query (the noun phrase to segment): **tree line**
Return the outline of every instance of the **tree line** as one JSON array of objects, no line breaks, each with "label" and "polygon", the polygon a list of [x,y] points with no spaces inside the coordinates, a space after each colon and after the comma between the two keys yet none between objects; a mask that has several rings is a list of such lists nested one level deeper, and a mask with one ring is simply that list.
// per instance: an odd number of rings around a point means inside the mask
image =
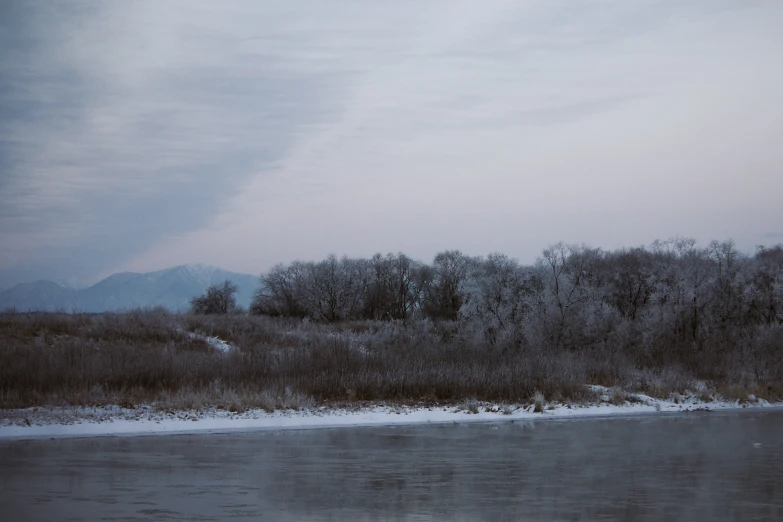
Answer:
[{"label": "tree line", "polygon": [[783,252],[783,245],[759,247],[752,256],[739,252],[733,241],[714,241],[704,248],[688,237],[655,242],[649,247],[627,248],[611,251],[560,242],[546,249],[533,265],[525,266],[502,253],[473,258],[455,250],[438,253],[430,265],[401,254],[376,255],[369,259],[330,256],[320,261],[279,264],[261,276],[261,285],[251,305],[251,314],[306,319],[326,323],[366,320],[409,322],[417,319],[449,324],[449,330],[463,338],[511,350],[547,349],[579,351],[599,349],[620,355],[631,354],[640,365],[681,364],[691,367],[706,363],[718,373],[730,371],[737,358],[759,380],[783,377]]}]

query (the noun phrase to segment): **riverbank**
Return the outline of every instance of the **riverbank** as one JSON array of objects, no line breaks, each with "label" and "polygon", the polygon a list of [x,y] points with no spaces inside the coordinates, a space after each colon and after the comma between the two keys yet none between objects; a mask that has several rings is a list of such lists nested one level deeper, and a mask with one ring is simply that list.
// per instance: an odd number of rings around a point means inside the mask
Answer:
[{"label": "riverbank", "polygon": [[704,400],[696,395],[683,395],[661,400],[639,394],[628,394],[621,401],[608,389],[595,386],[594,390],[601,396],[598,402],[585,404],[565,403],[538,403],[525,405],[485,403],[474,401],[451,405],[353,404],[334,406],[323,406],[298,410],[278,410],[270,412],[258,409],[240,413],[217,409],[171,411],[152,405],[143,405],[133,408],[122,408],[118,406],[84,407],[40,407],[0,411],[0,440],[26,439],[212,433],[259,430],[280,430],[443,423],[492,422],[573,418],[663,413],[720,411],[748,408],[770,408],[783,409],[783,403],[771,403],[761,399],[741,402],[719,399]]}]

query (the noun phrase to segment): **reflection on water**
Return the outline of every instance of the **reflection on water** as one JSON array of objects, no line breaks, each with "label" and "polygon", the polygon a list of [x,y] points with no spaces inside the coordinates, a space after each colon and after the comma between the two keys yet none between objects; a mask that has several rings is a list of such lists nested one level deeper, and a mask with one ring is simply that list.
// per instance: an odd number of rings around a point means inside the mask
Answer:
[{"label": "reflection on water", "polygon": [[214,435],[9,442],[0,444],[0,521],[100,520],[568,520],[783,520],[783,412],[724,414],[713,413],[617,419],[319,430]]}]

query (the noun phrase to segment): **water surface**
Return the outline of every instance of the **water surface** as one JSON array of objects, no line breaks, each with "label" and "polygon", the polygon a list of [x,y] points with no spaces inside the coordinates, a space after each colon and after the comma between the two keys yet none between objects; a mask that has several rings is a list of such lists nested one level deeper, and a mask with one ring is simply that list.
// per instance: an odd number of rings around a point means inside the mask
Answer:
[{"label": "water surface", "polygon": [[566,520],[667,520],[722,521],[783,520],[783,412],[706,413],[602,419],[398,427],[351,428],[232,434],[0,442],[0,521],[104,520],[121,521],[154,520],[302,520],[325,521],[362,520]]}]

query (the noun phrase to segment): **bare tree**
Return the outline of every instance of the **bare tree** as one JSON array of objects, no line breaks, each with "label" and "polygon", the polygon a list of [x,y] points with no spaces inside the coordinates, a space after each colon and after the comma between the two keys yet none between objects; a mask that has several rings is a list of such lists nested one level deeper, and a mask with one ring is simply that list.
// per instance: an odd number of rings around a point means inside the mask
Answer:
[{"label": "bare tree", "polygon": [[295,262],[288,266],[280,264],[276,265],[266,274],[261,277],[261,285],[254,297],[251,307],[252,313],[263,315],[294,317],[306,317],[308,313],[306,299],[306,290],[309,267],[309,263]]},{"label": "bare tree", "polygon": [[353,318],[353,313],[357,310],[356,301],[362,295],[361,282],[357,275],[359,267],[347,259],[338,260],[335,255],[329,255],[327,259],[309,266],[308,294],[310,298],[310,315],[316,320],[328,322],[337,322]]},{"label": "bare tree", "polygon": [[431,275],[428,279],[429,284],[425,287],[423,307],[425,315],[433,319],[439,319],[454,320],[458,319],[460,309],[465,298],[460,291],[460,287],[466,278],[472,260],[464,255],[459,250],[439,252],[434,258]]},{"label": "bare tree", "polygon": [[632,248],[610,253],[606,256],[604,269],[607,274],[608,286],[606,298],[608,302],[618,310],[622,317],[634,321],[639,313],[648,305],[654,288],[652,255],[642,248]]},{"label": "bare tree", "polygon": [[237,310],[237,307],[235,295],[238,289],[236,285],[227,280],[219,285],[211,285],[203,295],[195,297],[191,300],[191,311],[195,314],[228,314]]},{"label": "bare tree", "polygon": [[393,319],[405,321],[417,312],[421,302],[429,273],[428,267],[413,260],[401,253],[395,255],[390,253],[385,256],[378,253],[370,261],[371,280],[367,288],[367,298],[365,304],[365,317],[372,319]]}]

